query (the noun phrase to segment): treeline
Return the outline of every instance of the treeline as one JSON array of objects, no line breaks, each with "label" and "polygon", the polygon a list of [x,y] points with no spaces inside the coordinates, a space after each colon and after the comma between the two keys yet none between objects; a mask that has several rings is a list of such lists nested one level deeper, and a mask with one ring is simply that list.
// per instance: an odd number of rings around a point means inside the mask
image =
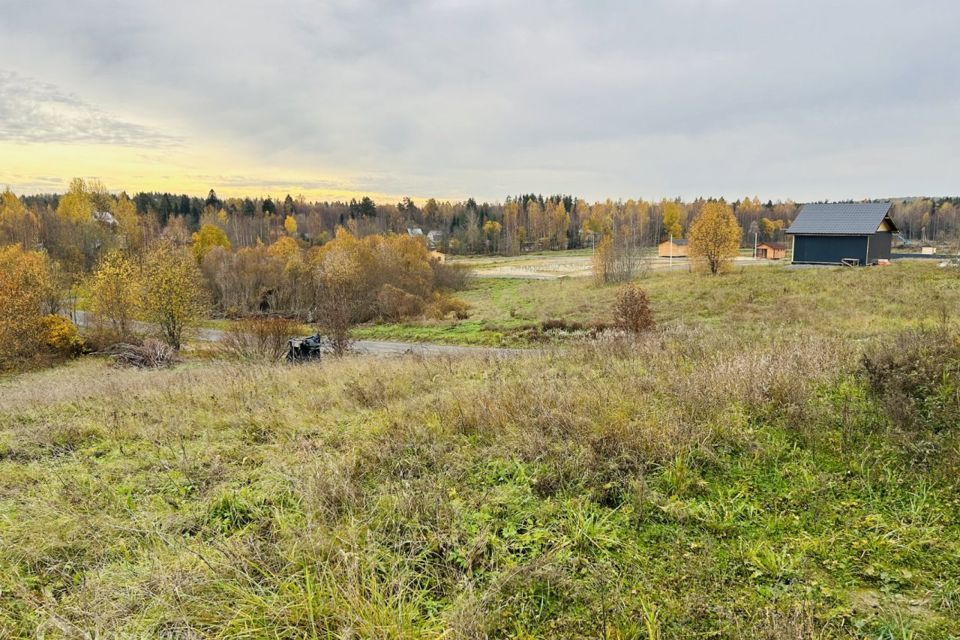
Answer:
[{"label": "treeline", "polygon": [[[0,245],[16,243],[27,249],[41,247],[70,273],[87,273],[106,249],[121,247],[136,256],[161,236],[185,246],[202,226],[211,225],[223,231],[233,250],[271,244],[281,237],[293,237],[303,247],[324,245],[341,226],[357,237],[392,234],[422,236],[429,247],[447,253],[491,253],[513,255],[526,251],[575,249],[596,246],[605,236],[633,248],[651,247],[671,236],[685,239],[691,224],[705,205],[717,199],[644,201],[632,199],[589,203],[573,196],[524,194],[506,198],[503,202],[443,201],[431,199],[419,204],[407,198],[396,204],[379,204],[367,197],[347,202],[307,202],[303,197],[265,198],[221,198],[212,190],[203,198],[167,193],[110,194],[100,181],[73,180],[67,194],[17,197],[8,190],[0,203]],[[960,198],[900,200],[894,203],[893,217],[907,239],[952,242],[960,237]],[[782,241],[800,206],[792,202],[762,202],[755,197],[729,202],[742,232],[741,243],[748,246],[755,241]]]}]

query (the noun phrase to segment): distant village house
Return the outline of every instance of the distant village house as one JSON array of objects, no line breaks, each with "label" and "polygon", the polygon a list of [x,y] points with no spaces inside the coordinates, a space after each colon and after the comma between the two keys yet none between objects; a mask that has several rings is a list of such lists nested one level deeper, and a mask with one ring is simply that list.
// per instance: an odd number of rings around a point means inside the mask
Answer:
[{"label": "distant village house", "polygon": [[687,240],[679,239],[673,239],[662,242],[658,246],[658,255],[661,257],[685,257],[689,255],[689,248]]},{"label": "distant village house", "polygon": [[756,250],[756,258],[760,259],[777,260],[785,258],[788,246],[782,243],[770,242],[763,242],[758,244]]},{"label": "distant village house", "polygon": [[427,243],[429,248],[434,249],[438,247],[442,243],[443,239],[443,232],[439,230],[432,230],[427,233]]}]

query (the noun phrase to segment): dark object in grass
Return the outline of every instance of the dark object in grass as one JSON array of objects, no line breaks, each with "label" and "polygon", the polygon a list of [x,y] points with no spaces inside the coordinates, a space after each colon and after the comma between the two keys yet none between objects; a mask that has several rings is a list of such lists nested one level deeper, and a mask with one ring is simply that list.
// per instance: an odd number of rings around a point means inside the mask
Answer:
[{"label": "dark object in grass", "polygon": [[328,341],[318,333],[314,335],[303,338],[293,338],[288,341],[288,347],[287,360],[293,362],[299,362],[320,359]]},{"label": "dark object in grass", "polygon": [[254,316],[241,319],[233,323],[225,333],[220,345],[227,354],[241,359],[252,360],[278,361],[284,358],[289,351],[289,338],[297,333],[298,324],[293,319],[278,317]]}]

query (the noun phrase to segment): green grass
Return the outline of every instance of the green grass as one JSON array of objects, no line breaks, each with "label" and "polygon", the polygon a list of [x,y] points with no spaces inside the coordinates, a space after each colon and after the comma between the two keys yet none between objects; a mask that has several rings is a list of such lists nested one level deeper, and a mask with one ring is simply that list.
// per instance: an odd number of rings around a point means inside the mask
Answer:
[{"label": "green grass", "polygon": [[588,638],[955,638],[960,631],[960,451],[957,430],[906,433],[890,420],[861,377],[859,345],[849,339],[770,328],[758,342],[707,325],[668,329],[637,342],[607,341],[490,361],[488,357],[344,359],[303,366],[197,362],[159,371],[121,370],[93,358],[0,381],[0,637],[123,635],[131,637]]},{"label": "green grass", "polygon": [[[637,282],[646,289],[659,324],[665,325],[714,326],[749,334],[775,327],[809,329],[860,338],[933,321],[960,308],[960,278],[953,270],[937,268],[935,264],[898,262],[890,266],[861,269],[837,268],[790,268],[786,266],[750,266],[716,278],[690,272],[656,272]],[[530,329],[546,320],[559,319],[584,323],[613,321],[612,312],[617,286],[598,286],[589,279],[532,280],[476,277],[460,296],[471,305],[468,320],[421,321],[359,328],[356,336],[400,340],[430,339],[452,344],[522,345]]]},{"label": "green grass", "polygon": [[460,322],[412,324],[377,324],[358,327],[350,333],[354,339],[417,342],[425,342],[443,344],[475,346],[526,346],[525,342],[494,327],[489,326],[482,322],[466,320]]},{"label": "green grass", "polygon": [[[675,272],[645,278],[661,328],[633,342],[607,336],[493,360],[487,353],[458,357],[348,358],[298,366],[222,362],[215,351],[168,370],[115,369],[98,357],[0,379],[0,637],[395,638],[764,638],[955,639],[960,636],[960,348],[957,335],[938,337],[940,349],[898,336],[901,328],[933,323],[960,301],[960,277],[927,264],[861,270],[750,268],[717,279]],[[475,304],[471,319],[455,323],[367,327],[368,336],[486,344],[515,344],[532,322],[559,317],[582,322],[606,318],[615,289],[582,281],[477,280],[465,294]],[[884,393],[869,385],[862,355],[876,351],[920,368],[890,370]]]}]

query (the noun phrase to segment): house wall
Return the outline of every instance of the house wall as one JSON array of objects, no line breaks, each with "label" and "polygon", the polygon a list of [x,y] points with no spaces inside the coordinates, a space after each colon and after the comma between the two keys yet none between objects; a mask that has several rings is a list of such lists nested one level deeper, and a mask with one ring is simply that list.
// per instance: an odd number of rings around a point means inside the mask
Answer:
[{"label": "house wall", "polygon": [[[680,245],[674,244],[672,254],[673,257],[684,257],[688,256],[688,244]],[[670,242],[666,241],[658,245],[658,255],[661,257],[668,257],[671,255]]]},{"label": "house wall", "polygon": [[758,258],[775,260],[784,258],[786,255],[786,250],[767,246],[761,244],[757,250],[757,256]]},{"label": "house wall", "polygon": [[843,258],[858,258],[861,264],[867,264],[867,236],[824,236],[796,235],[794,243],[793,263],[813,263],[840,264]]},{"label": "house wall", "polygon": [[870,239],[869,254],[869,262],[872,263],[881,259],[889,260],[891,256],[892,238],[892,234],[888,231],[875,233]]}]

